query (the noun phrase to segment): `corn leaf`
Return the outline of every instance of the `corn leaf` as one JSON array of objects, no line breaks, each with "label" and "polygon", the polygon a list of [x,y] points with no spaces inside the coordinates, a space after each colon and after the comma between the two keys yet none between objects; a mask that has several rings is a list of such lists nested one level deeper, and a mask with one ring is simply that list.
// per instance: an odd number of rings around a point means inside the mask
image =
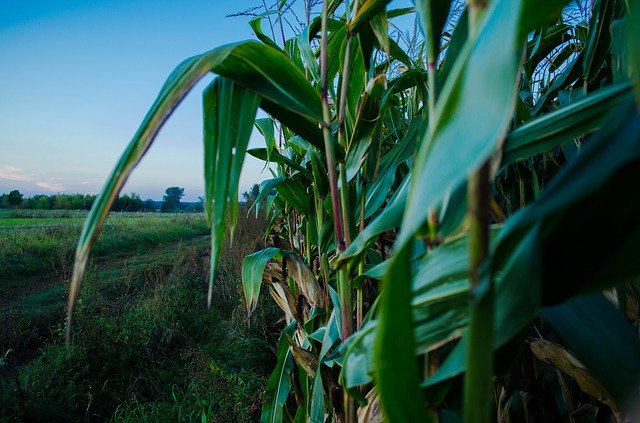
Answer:
[{"label": "corn leaf", "polygon": [[599,90],[576,102],[532,120],[510,132],[504,144],[502,166],[506,166],[512,162],[526,158],[562,144],[575,137],[583,135],[600,128],[608,112],[623,102],[628,102],[631,95],[631,89],[629,84],[619,84]]},{"label": "corn leaf", "polygon": [[232,218],[227,223],[227,212],[229,204],[238,204],[238,183],[243,161],[255,119],[260,99],[250,91],[225,78],[216,78],[205,91],[203,97],[204,119],[204,158],[205,180],[205,209],[211,224],[211,267],[208,297],[208,307],[212,303],[213,285],[218,261],[226,235],[228,223],[233,229],[236,223]]},{"label": "corn leaf", "polygon": [[269,260],[276,259],[282,259],[283,254],[280,248],[269,247],[246,256],[243,261],[242,270],[242,280],[244,291],[247,310],[250,315],[255,310],[260,292],[264,270]]},{"label": "corn leaf", "polygon": [[295,332],[296,322],[292,322],[285,328],[280,337],[277,350],[278,362],[268,381],[265,389],[261,419],[262,422],[275,423],[281,423],[286,413],[284,409],[285,404],[291,390],[292,386],[290,373],[293,371],[294,363],[287,337],[292,335]]},{"label": "corn leaf", "polygon": [[412,321],[411,302],[410,248],[406,247],[397,253],[393,259],[392,267],[383,283],[384,284],[380,299],[381,305],[374,348],[375,372],[377,385],[380,393],[381,404],[388,419],[393,422],[428,422],[432,420],[423,407],[424,399],[420,388],[418,376],[419,372],[415,350]]},{"label": "corn leaf", "polygon": [[522,31],[520,21],[523,5],[522,1],[495,0],[486,12],[487,17],[475,40],[468,41],[444,87],[436,107],[436,121],[428,123],[431,127],[423,139],[414,164],[411,192],[408,198],[400,234],[396,244],[399,249],[409,241],[427,219],[427,210],[436,206],[448,189],[462,183],[470,171],[488,158],[493,153],[504,136],[514,109],[523,39],[519,36]]},{"label": "corn leaf", "polygon": [[[541,194],[537,201],[511,217],[503,230],[492,264],[493,269],[500,268],[502,262],[512,254],[514,244],[536,226],[540,224],[540,241],[543,294],[543,306],[563,301],[570,296],[606,288],[640,275],[640,265],[637,260],[631,260],[640,242],[637,216],[640,211],[640,197],[629,195],[625,188],[627,182],[640,177],[640,117],[633,101],[629,99],[627,103],[616,109],[598,134],[588,141],[576,159],[561,171]],[[592,245],[608,245],[606,249],[593,249]],[[603,222],[616,222],[616,225],[603,225]],[[566,250],[573,253],[569,256],[565,255]]]},{"label": "corn leaf", "polygon": [[640,0],[627,0],[628,10],[629,15],[626,19],[627,23],[626,27],[627,31],[628,55],[628,59],[631,70],[631,77],[634,82],[634,88],[636,95],[636,103],[640,109],[640,45],[637,41],[640,37],[640,27],[635,23],[640,22]]},{"label": "corn leaf", "polygon": [[349,31],[354,34],[356,34],[372,19],[382,11],[391,0],[364,0],[360,5],[355,16],[351,20],[349,23]]},{"label": "corn leaf", "polygon": [[565,344],[586,367],[623,410],[636,411],[638,394],[640,387],[640,340],[632,325],[628,324],[618,310],[599,293],[586,296],[573,298],[562,305],[543,309],[540,313],[559,335]]}]

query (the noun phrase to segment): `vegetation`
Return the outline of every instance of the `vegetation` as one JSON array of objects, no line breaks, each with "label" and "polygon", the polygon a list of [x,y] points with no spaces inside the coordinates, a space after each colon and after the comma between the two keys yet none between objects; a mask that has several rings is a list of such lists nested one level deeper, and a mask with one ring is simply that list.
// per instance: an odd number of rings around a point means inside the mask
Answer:
[{"label": "vegetation", "polygon": [[166,189],[166,190],[162,200],[161,211],[166,212],[174,212],[180,209],[180,201],[184,194],[184,188],[176,187],[170,187]]},{"label": "vegetation", "polygon": [[[278,318],[274,307],[260,307],[257,318],[261,325],[249,325],[245,318],[238,279],[242,257],[260,245],[263,222],[250,216],[237,232],[236,245],[224,247],[213,310],[205,311],[205,290],[208,268],[208,232],[204,216],[186,215],[128,215],[110,216],[96,247],[96,256],[89,268],[78,312],[83,322],[77,327],[73,349],[66,349],[63,340],[63,314],[66,290],[65,275],[70,270],[71,256],[62,263],[56,263],[58,250],[70,253],[69,247],[80,232],[80,222],[76,219],[64,225],[54,218],[35,226],[2,230],[0,253],[0,319],[11,324],[0,327],[0,349],[3,355],[0,365],[0,421],[79,421],[83,420],[144,421],[251,421],[259,416],[262,393],[270,370],[274,363],[274,344],[279,326],[271,326]],[[42,264],[42,269],[17,269],[13,267]]]},{"label": "vegetation", "polygon": [[[416,15],[425,36],[415,55],[410,55],[388,33],[394,19],[414,9],[387,9],[387,1],[325,1],[321,15],[310,20],[301,33],[279,44],[260,30],[260,18],[251,23],[260,41],[226,45],[183,61],[169,77],[94,205],[79,241],[69,299],[67,337],[72,351],[80,341],[72,326],[88,256],[120,189],[176,106],[201,77],[213,71],[217,76],[203,93],[205,188],[205,208],[213,230],[208,302],[213,308],[219,285],[214,284],[227,232],[233,237],[238,215],[238,178],[246,152],[275,164],[274,178],[262,183],[256,203],[270,220],[265,231],[272,245],[245,258],[242,273],[246,307],[252,313],[265,286],[284,313],[286,325],[277,344],[277,363],[266,387],[261,417],[265,421],[378,421],[382,415],[391,422],[454,420],[477,421],[623,421],[633,419],[640,389],[640,364],[638,263],[640,199],[633,187],[640,171],[640,54],[638,50],[640,2],[633,0],[598,0],[591,2],[516,0],[468,1],[462,15],[451,14],[452,2],[416,1]],[[253,124],[265,137],[265,148],[246,150]],[[255,120],[258,107],[270,116]]]},{"label": "vegetation", "polygon": [[[18,190],[13,190],[7,194],[0,194],[0,209],[5,208],[16,210],[90,210],[96,198],[96,195],[82,194],[62,194],[46,195],[40,194],[25,198]],[[168,213],[174,213],[179,211],[198,212],[203,212],[202,201],[188,203],[186,202],[181,203],[180,199],[184,196],[184,188],[170,187],[166,191],[162,202],[157,202],[151,199],[142,200],[140,196],[135,193],[119,195],[110,210],[118,212],[153,212],[159,210]],[[26,216],[19,212],[15,212],[16,217]]]}]

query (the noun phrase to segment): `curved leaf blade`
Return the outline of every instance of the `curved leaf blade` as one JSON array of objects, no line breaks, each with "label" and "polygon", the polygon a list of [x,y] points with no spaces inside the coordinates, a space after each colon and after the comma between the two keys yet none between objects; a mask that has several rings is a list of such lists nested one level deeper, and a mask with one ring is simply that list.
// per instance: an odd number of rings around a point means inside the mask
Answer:
[{"label": "curved leaf blade", "polygon": [[232,213],[228,222],[228,206],[237,211],[239,177],[260,100],[254,93],[225,78],[216,78],[205,91],[203,97],[205,193],[205,208],[211,224],[211,268],[207,304],[211,306],[214,279],[216,274],[217,264],[225,240],[228,223],[232,236],[237,220],[237,213]]},{"label": "curved leaf blade", "polygon": [[242,272],[242,278],[247,310],[250,315],[254,311],[259,297],[263,274],[267,263],[271,260],[276,259],[282,259],[283,255],[281,249],[273,247],[269,247],[246,256],[243,261]]}]

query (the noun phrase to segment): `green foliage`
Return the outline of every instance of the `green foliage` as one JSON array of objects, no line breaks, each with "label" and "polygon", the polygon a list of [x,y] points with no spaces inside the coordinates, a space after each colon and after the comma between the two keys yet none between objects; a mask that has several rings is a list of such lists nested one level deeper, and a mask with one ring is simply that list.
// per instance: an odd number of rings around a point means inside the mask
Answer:
[{"label": "green foliage", "polygon": [[17,190],[13,190],[7,195],[6,200],[10,207],[16,207],[21,204],[24,195]]},{"label": "green foliage", "polygon": [[[260,19],[252,22],[259,40],[221,47],[183,62],[170,77],[96,203],[79,242],[69,305],[69,323],[89,252],[118,191],[180,99],[206,71],[220,75],[205,92],[205,160],[208,209],[212,215],[215,253],[229,212],[231,227],[235,225],[238,172],[245,152],[271,163],[273,178],[261,183],[255,206],[269,219],[265,235],[272,247],[246,257],[242,276],[248,311],[252,310],[264,285],[283,312],[287,326],[278,343],[277,363],[265,393],[262,418],[266,421],[356,421],[385,417],[393,422],[438,419],[560,421],[632,418],[631,398],[638,399],[638,356],[614,355],[626,361],[621,372],[605,372],[609,351],[617,347],[614,340],[592,346],[606,337],[603,326],[589,321],[589,313],[600,317],[632,354],[637,348],[638,266],[633,254],[640,245],[637,218],[640,206],[633,184],[638,178],[639,110],[631,91],[637,90],[637,50],[631,41],[637,30],[626,21],[638,12],[634,1],[600,0],[594,3],[521,0],[469,1],[467,13],[452,1],[449,16],[444,2],[421,2],[416,6],[426,39],[410,55],[388,34],[389,20],[406,12],[386,11],[386,1],[325,2],[323,15],[281,46],[260,31]],[[259,105],[270,116],[255,121],[267,148],[246,151],[246,136]],[[613,289],[617,310],[596,292]],[[232,132],[220,129],[227,119],[236,123]],[[576,332],[563,325],[563,318],[575,322]]]},{"label": "green foliage", "polygon": [[[278,336],[264,328],[277,320],[274,308],[265,300],[258,304],[253,316],[255,325],[246,321],[239,288],[234,282],[240,270],[237,260],[257,245],[261,236],[261,221],[242,214],[238,235],[239,246],[224,248],[213,310],[205,313],[206,284],[208,256],[207,239],[196,235],[208,232],[203,215],[191,223],[199,232],[189,232],[191,216],[111,217],[97,246],[100,264],[91,264],[78,309],[82,321],[76,328],[76,340],[72,349],[65,348],[62,306],[65,295],[64,282],[49,289],[39,276],[24,281],[46,291],[33,294],[26,285],[2,295],[2,320],[14,322],[0,330],[0,344],[4,350],[11,348],[0,378],[0,420],[69,421],[104,419],[118,421],[199,420],[254,421],[259,417],[262,394],[270,370],[274,364],[272,345]],[[113,241],[121,237],[131,246],[138,237],[139,252],[129,251]],[[80,229],[75,225],[72,237],[77,238]],[[49,238],[59,238],[61,232],[51,232]],[[27,237],[12,241],[26,243]],[[16,385],[22,391],[16,396]]]},{"label": "green foliage", "polygon": [[[180,201],[184,195],[184,188],[176,187],[170,187],[166,189],[162,199],[161,210],[163,212],[177,212],[180,208]],[[116,203],[117,206],[117,200]]]}]

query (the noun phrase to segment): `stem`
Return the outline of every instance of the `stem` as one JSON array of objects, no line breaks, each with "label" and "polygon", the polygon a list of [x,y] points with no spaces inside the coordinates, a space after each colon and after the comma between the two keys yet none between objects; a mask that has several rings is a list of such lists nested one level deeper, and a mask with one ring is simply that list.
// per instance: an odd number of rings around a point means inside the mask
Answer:
[{"label": "stem", "polygon": [[[483,282],[482,264],[488,255],[489,191],[489,161],[486,161],[470,175],[468,183],[468,200],[471,225],[469,239],[469,277],[471,284],[470,319],[463,400],[464,422],[491,422],[493,403],[492,383],[493,373],[493,319],[494,311],[493,284],[491,275]],[[486,0],[469,0],[469,32],[472,39],[477,37],[479,18],[486,7]]]},{"label": "stem", "polygon": [[471,283],[470,323],[468,337],[468,348],[466,358],[466,373],[464,383],[464,422],[487,422],[491,421],[492,409],[493,345],[493,286],[491,278],[482,282],[482,264],[488,254],[488,209],[489,189],[488,185],[489,171],[489,162],[487,161],[470,176],[468,184],[468,197],[471,226],[469,240],[469,276]]},{"label": "stem", "polygon": [[328,63],[327,52],[327,21],[328,9],[327,0],[324,0],[321,26],[321,90],[323,114],[323,131],[326,159],[329,176],[329,180],[335,231],[337,244],[337,252],[340,253],[345,250],[345,243],[343,233],[343,224],[341,212],[340,201],[337,190],[336,162],[332,136],[330,131],[331,125],[331,119],[328,100],[327,81],[327,67]]},{"label": "stem", "polygon": [[350,230],[351,226],[351,221],[350,217],[351,215],[349,207],[349,187],[348,183],[346,179],[346,170],[344,164],[339,164],[339,174],[341,186],[340,192],[341,204],[343,220],[343,225],[345,241],[345,245],[347,248],[350,244],[351,240]]},{"label": "stem", "polygon": [[[357,289],[356,308],[356,331],[360,330],[363,320],[364,309],[363,298],[364,283],[361,283]],[[364,230],[365,210],[365,195],[366,181],[364,177],[360,175],[361,194],[360,195],[360,211],[358,232],[362,232]],[[364,260],[361,260],[358,266],[358,275],[361,276],[364,272]]]}]

